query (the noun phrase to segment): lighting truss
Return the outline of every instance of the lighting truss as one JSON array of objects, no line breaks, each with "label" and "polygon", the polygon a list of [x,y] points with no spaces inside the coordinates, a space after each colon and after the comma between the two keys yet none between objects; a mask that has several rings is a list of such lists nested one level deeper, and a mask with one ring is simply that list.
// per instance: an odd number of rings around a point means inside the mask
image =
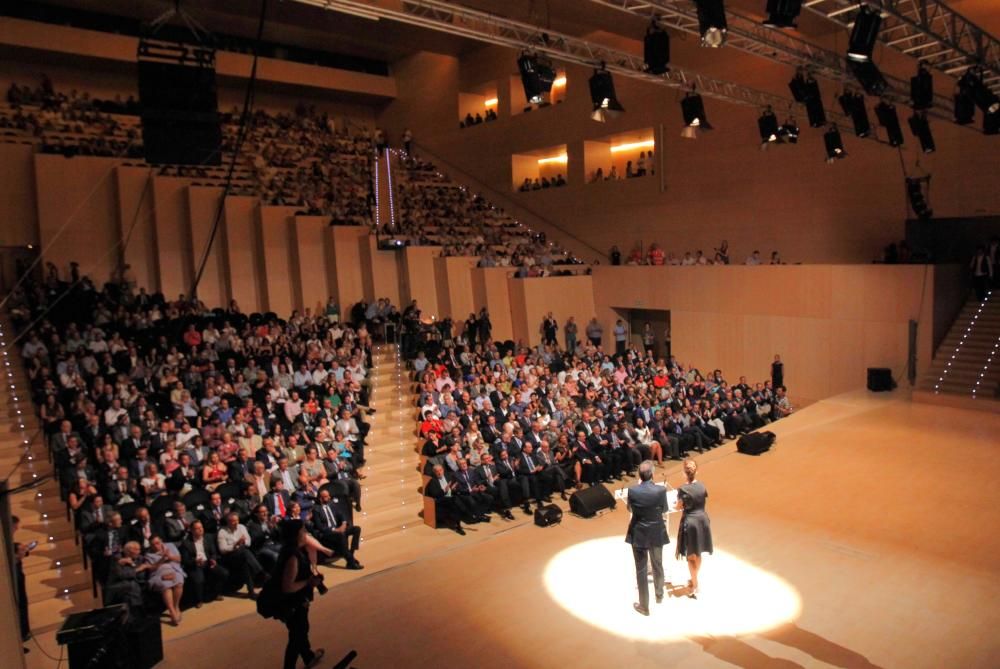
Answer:
[{"label": "lighting truss", "polygon": [[[846,66],[843,54],[819,47],[787,31],[763,25],[760,20],[727,9],[728,32],[726,46],[796,68],[805,67],[820,77],[846,83],[854,83],[854,75]],[[694,35],[699,35],[696,6],[693,0],[590,0],[597,4],[617,9],[649,20],[657,16],[660,25]],[[909,81],[883,74],[890,87],[881,97],[901,106],[909,104]],[[953,123],[952,102],[949,96],[935,95],[928,115]],[[817,0],[805,0],[803,7],[814,4]],[[850,5],[856,9],[857,1]],[[883,21],[883,32],[886,25]]]},{"label": "lighting truss", "polygon": [[[759,109],[771,106],[775,109],[786,109],[795,103],[788,98],[728,81],[700,74],[671,64],[670,71],[657,76],[646,71],[642,54],[633,54],[535,26],[439,0],[402,0],[391,8],[358,0],[338,0],[338,5],[367,12],[383,18],[522,51],[527,49],[537,53],[544,53],[557,60],[593,68],[604,64],[605,69],[615,74],[674,89],[687,91],[694,88],[701,96]],[[828,113],[832,120],[847,127],[853,127],[849,118],[838,113]],[[300,3],[326,9],[326,0],[293,0]]]},{"label": "lighting truss", "polygon": [[[974,24],[939,0],[865,0],[867,4],[880,10],[883,20],[879,35],[879,42],[900,52],[915,58],[929,67],[949,76],[960,74],[973,65],[982,65],[986,72],[985,83],[996,93],[1000,94],[1000,40]],[[847,28],[851,26],[859,4],[857,0],[805,0],[802,8]]]}]

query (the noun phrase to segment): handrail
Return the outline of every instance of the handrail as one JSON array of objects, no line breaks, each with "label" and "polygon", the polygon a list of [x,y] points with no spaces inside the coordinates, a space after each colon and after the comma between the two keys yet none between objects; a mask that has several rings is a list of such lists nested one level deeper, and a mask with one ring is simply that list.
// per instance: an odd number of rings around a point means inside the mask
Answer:
[{"label": "handrail", "polygon": [[514,201],[507,196],[500,193],[490,186],[471,176],[466,171],[432,151],[424,145],[413,141],[413,146],[429,157],[441,168],[447,168],[448,172],[460,174],[461,179],[472,184],[481,194],[486,195],[497,204],[502,204],[507,211],[518,210],[525,212],[531,217],[540,222],[542,226],[551,228],[566,236],[595,253],[597,258],[602,261],[610,260],[607,253],[601,251],[582,239],[571,233],[530,208]]}]

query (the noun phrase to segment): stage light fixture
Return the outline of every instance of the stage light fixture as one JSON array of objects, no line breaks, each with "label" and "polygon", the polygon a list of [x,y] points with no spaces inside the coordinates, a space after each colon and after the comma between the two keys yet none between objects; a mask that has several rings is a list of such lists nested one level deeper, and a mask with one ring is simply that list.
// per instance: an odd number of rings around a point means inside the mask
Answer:
[{"label": "stage light fixture", "polygon": [[810,126],[816,128],[826,126],[826,118],[820,89],[818,83],[812,74],[800,69],[789,83],[789,88],[795,100],[805,105]]},{"label": "stage light fixture", "polygon": [[914,110],[925,110],[931,108],[933,104],[934,95],[933,90],[933,78],[927,67],[922,62],[918,66],[917,74],[910,79],[911,97],[911,104]]},{"label": "stage light fixture", "polygon": [[936,149],[935,143],[932,135],[929,122],[926,113],[917,111],[908,120],[908,124],[912,134],[919,140],[923,153],[933,153]]},{"label": "stage light fixture", "polygon": [[1000,134],[1000,112],[995,112],[991,113],[984,114],[983,129],[984,135],[995,135]]},{"label": "stage light fixture", "polygon": [[971,96],[977,106],[986,114],[990,114],[1000,112],[1000,99],[983,81],[984,74],[982,69],[978,67],[970,67],[963,75],[959,81],[959,87],[965,89]]},{"label": "stage light fixture", "polygon": [[788,143],[793,144],[797,143],[800,132],[799,127],[794,118],[789,117],[779,129],[779,137]]},{"label": "stage light fixture", "polygon": [[863,138],[870,134],[871,128],[866,108],[864,95],[849,90],[845,90],[838,100],[845,115],[851,118],[856,136]]},{"label": "stage light fixture", "polygon": [[843,145],[840,133],[836,125],[831,125],[824,134],[824,142],[827,158],[827,162],[831,163],[836,160],[845,158],[847,155]]},{"label": "stage light fixture", "polygon": [[769,143],[780,141],[778,121],[771,107],[769,105],[758,119],[758,126],[762,147],[766,147]]},{"label": "stage light fixture", "polygon": [[793,28],[797,27],[795,20],[800,15],[802,4],[802,0],[767,0],[766,9],[768,16],[762,23],[767,26],[775,28]]},{"label": "stage light fixture", "polygon": [[880,125],[885,128],[888,136],[889,144],[894,147],[901,146],[904,142],[904,138],[894,105],[890,104],[885,101],[881,101],[875,108],[875,113]]},{"label": "stage light fixture", "polygon": [[888,88],[888,83],[876,65],[870,61],[859,62],[848,60],[847,63],[850,70],[862,87],[869,95],[878,96],[882,95]]},{"label": "stage light fixture", "polygon": [[605,122],[609,118],[618,118],[625,110],[616,97],[612,74],[603,68],[603,64],[601,69],[595,70],[589,81],[589,86],[593,107],[591,118],[599,122]]},{"label": "stage light fixture", "polygon": [[530,103],[537,104],[542,103],[550,92],[556,75],[551,63],[548,59],[538,55],[523,52],[517,61],[526,98]]},{"label": "stage light fixture", "polygon": [[930,175],[923,177],[906,177],[906,188],[908,200],[912,210],[920,220],[929,220],[933,215],[933,210],[929,207],[928,202]]},{"label": "stage light fixture", "polygon": [[670,39],[668,34],[654,19],[648,28],[644,40],[644,60],[647,71],[657,75],[666,73],[669,69],[668,65],[670,58]]},{"label": "stage light fixture", "polygon": [[687,93],[681,102],[682,114],[685,123],[685,127],[681,134],[682,137],[693,139],[697,137],[697,129],[709,130],[713,129],[707,119],[702,98],[699,94],[692,90]]},{"label": "stage light fixture", "polygon": [[954,116],[956,124],[966,125],[973,122],[975,114],[975,101],[972,96],[971,92],[965,89],[960,83],[956,89],[954,96]]},{"label": "stage light fixture", "polygon": [[717,48],[723,46],[726,40],[728,28],[723,0],[695,0],[701,38],[701,45],[705,47]]},{"label": "stage light fixture", "polygon": [[858,62],[865,62],[870,61],[877,39],[880,26],[882,20],[879,11],[866,5],[862,4],[854,18],[854,25],[850,36],[847,54],[847,59]]}]

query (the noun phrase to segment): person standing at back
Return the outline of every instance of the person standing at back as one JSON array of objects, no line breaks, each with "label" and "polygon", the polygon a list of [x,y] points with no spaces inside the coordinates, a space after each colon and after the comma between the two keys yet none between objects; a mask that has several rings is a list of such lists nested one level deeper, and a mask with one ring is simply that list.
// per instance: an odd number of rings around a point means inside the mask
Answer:
[{"label": "person standing at back", "polygon": [[632,546],[639,597],[639,602],[633,604],[633,608],[642,615],[649,616],[649,593],[647,571],[647,567],[651,562],[654,578],[654,592],[657,604],[662,601],[664,588],[664,574],[662,560],[662,546],[670,542],[663,516],[667,511],[666,488],[652,483],[654,462],[647,460],[639,465],[639,483],[629,488],[627,492],[627,505],[632,514],[625,540]]}]

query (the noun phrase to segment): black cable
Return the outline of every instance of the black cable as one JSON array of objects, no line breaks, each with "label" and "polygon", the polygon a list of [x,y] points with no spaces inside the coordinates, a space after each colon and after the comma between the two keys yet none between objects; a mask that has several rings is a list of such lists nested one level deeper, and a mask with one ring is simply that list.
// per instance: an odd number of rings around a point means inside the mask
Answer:
[{"label": "black cable", "polygon": [[252,61],[250,74],[245,94],[244,103],[241,115],[239,132],[230,163],[223,192],[220,198],[216,215],[189,294],[192,301],[197,295],[197,289],[201,279],[217,234],[224,212],[225,202],[231,191],[235,169],[250,125],[250,116],[253,107],[260,49],[265,21],[267,5],[267,0],[261,0],[261,7],[256,36],[252,48]]}]

